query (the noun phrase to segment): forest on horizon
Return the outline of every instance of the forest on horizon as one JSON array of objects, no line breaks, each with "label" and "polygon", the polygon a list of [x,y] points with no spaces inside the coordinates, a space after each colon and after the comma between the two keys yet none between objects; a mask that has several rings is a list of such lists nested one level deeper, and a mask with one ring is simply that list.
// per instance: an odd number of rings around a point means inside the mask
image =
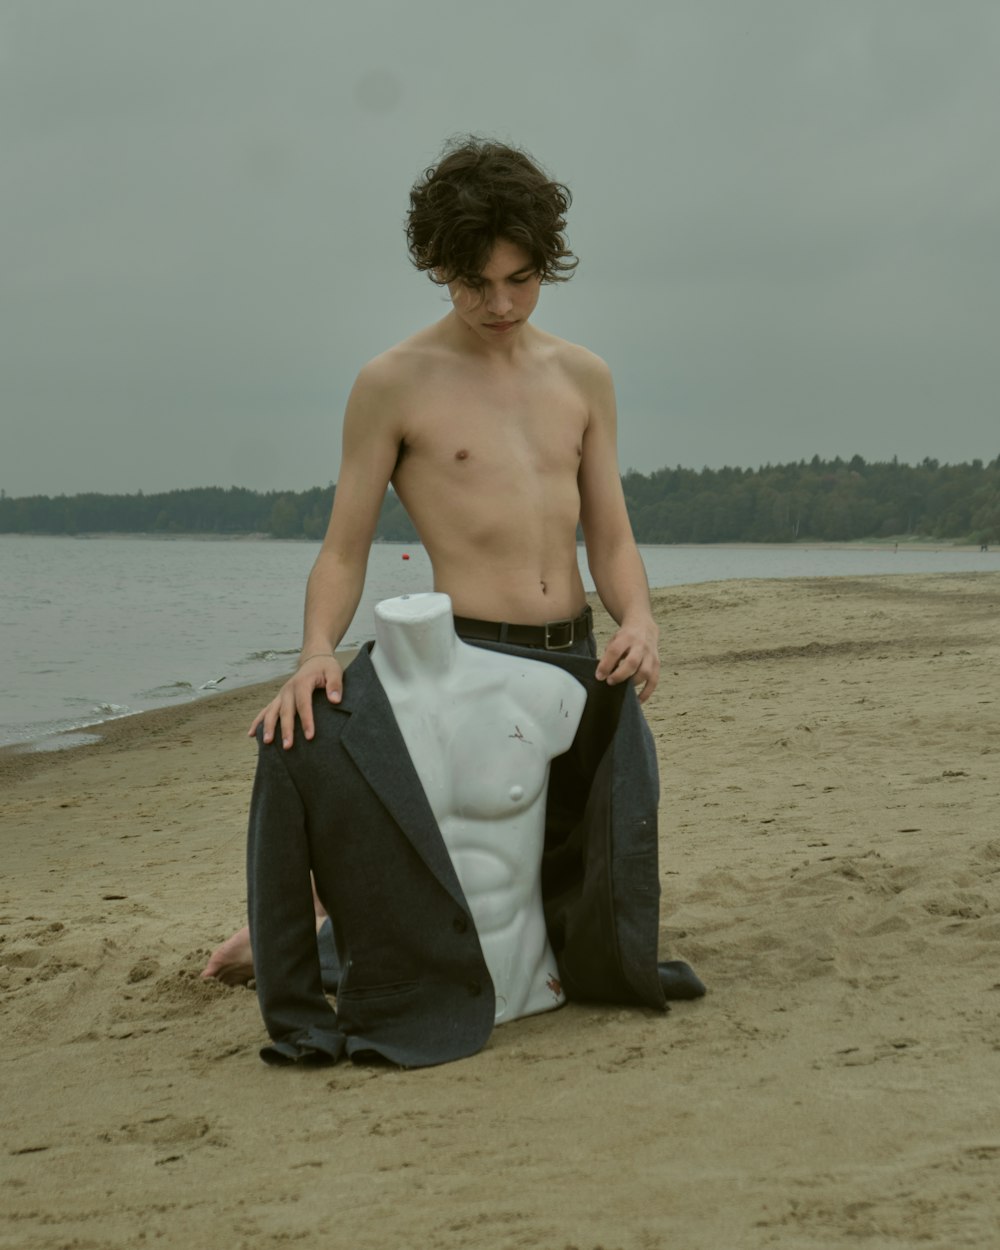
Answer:
[{"label": "forest on horizon", "polygon": [[[829,541],[908,537],[1000,543],[1000,459],[948,465],[929,458],[911,467],[898,461],[867,462],[857,454],[850,459],[813,460],[748,469],[732,467],[713,469],[661,468],[646,475],[631,469],[621,479],[637,542],[653,544],[686,543]],[[266,535],[280,539],[321,539],[325,531],[336,487],[332,484],[301,491],[256,491],[240,487],[203,487],[152,493],[9,497],[0,491],[0,533],[71,535],[112,533]],[[391,488],[382,504],[375,540],[416,541],[415,529]]]}]

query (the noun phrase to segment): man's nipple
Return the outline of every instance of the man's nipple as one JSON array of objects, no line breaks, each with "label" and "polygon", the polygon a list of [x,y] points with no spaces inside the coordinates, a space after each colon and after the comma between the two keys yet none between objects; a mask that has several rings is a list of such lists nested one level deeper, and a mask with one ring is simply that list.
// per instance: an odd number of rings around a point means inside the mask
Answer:
[{"label": "man's nipple", "polygon": [[455,452],[455,459],[461,461],[468,459],[469,455],[469,450],[462,448]]}]

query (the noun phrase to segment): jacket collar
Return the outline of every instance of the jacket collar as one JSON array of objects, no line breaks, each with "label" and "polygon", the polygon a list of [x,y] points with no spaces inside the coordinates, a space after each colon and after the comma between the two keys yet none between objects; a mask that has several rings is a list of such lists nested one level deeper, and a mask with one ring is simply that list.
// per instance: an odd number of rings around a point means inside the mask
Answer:
[{"label": "jacket collar", "polygon": [[391,705],[378,678],[370,657],[371,644],[366,644],[346,670],[340,710],[349,714],[349,720],[342,733],[340,741],[379,799],[426,865],[457,904],[467,911],[468,905],[439,828],[399,730]]}]

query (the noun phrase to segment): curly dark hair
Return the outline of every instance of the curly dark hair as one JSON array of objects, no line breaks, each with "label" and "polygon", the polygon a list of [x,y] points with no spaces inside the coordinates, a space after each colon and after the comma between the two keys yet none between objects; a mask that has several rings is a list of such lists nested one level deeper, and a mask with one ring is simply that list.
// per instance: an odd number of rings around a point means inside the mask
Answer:
[{"label": "curly dark hair", "polygon": [[495,243],[502,238],[525,249],[543,283],[568,281],[578,262],[564,242],[565,214],[572,200],[568,188],[550,179],[525,151],[469,134],[449,142],[436,165],[427,168],[411,189],[405,229],[412,263],[440,286],[456,281],[482,291],[482,273]]}]

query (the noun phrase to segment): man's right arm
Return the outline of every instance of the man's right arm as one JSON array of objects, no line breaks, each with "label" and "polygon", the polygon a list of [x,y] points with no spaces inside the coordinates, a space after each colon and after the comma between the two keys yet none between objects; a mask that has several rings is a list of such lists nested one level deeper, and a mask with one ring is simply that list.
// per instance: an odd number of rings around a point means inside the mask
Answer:
[{"label": "man's right arm", "polygon": [[341,467],[328,529],[308,580],[303,639],[299,665],[272,702],[259,712],[249,730],[251,737],[262,724],[264,743],[271,743],[279,726],[282,746],[292,746],[296,714],[307,740],[315,736],[312,702],[314,690],[324,688],[331,703],[339,702],[342,690],[342,670],[334,654],[357,609],[362,592],[369,553],[382,501],[398,457],[403,432],[399,422],[392,368],[382,356],[361,370],[345,410]]}]

